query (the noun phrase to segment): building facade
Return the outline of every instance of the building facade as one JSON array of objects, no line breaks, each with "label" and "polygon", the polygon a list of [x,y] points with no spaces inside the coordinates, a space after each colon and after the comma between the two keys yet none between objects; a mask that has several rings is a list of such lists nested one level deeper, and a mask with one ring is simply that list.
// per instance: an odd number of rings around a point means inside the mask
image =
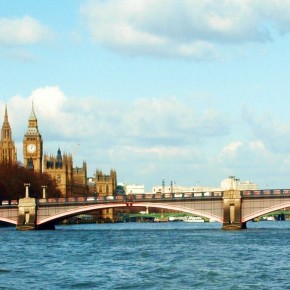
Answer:
[{"label": "building facade", "polygon": [[124,185],[124,187],[126,191],[126,195],[135,194],[145,194],[145,186],[143,185],[131,184],[129,185]]},{"label": "building facade", "polygon": [[0,149],[0,164],[10,164],[17,163],[17,153],[16,148],[14,142],[12,138],[12,131],[8,120],[7,105],[5,108],[5,114],[1,132]]},{"label": "building facade", "polygon": [[23,143],[23,151],[24,167],[33,170],[38,173],[42,173],[42,169],[43,147],[43,141],[40,133],[38,129],[38,125],[36,116],[34,110],[33,103],[32,105],[32,109],[28,122],[28,128],[24,136]]},{"label": "building facade", "polygon": [[221,189],[224,190],[228,190],[232,189],[239,190],[256,190],[258,189],[258,185],[257,184],[252,182],[253,181],[242,181],[234,176],[229,176],[229,177],[221,182]]},{"label": "building facade", "polygon": [[241,181],[234,176],[229,176],[228,178],[221,181],[221,183],[220,187],[216,187],[200,186],[201,185],[188,187],[173,185],[172,182],[170,186],[165,186],[165,184],[154,186],[151,193],[155,194],[157,193],[161,193],[165,194],[170,193],[183,193],[206,192],[221,191],[232,190],[230,189],[237,190],[257,190],[259,186],[255,183],[251,181]]},{"label": "building facade", "polygon": [[96,192],[98,196],[108,196],[115,195],[116,191],[117,183],[117,176],[116,171],[112,169],[110,172],[110,175],[106,175],[100,170],[96,170],[95,181],[94,179],[95,183]]},{"label": "building facade", "polygon": [[[116,171],[112,169],[109,175],[104,174],[101,170],[96,170],[96,174],[95,174],[94,178],[90,178],[90,193],[98,196],[99,197],[108,196],[112,196],[116,194],[117,184],[117,176]],[[107,220],[112,221],[116,220],[116,216],[118,211],[111,208],[107,208],[109,209],[105,209],[101,210],[101,218],[104,222],[105,221]]]},{"label": "building facade", "polygon": [[57,188],[60,190],[63,197],[82,196],[87,195],[88,191],[87,182],[87,166],[85,162],[83,162],[83,166],[74,168],[73,165],[73,159],[71,154],[62,154],[60,148],[59,148],[56,156],[50,155],[45,154],[43,160],[43,172],[51,176],[51,178],[55,180],[57,184]]}]

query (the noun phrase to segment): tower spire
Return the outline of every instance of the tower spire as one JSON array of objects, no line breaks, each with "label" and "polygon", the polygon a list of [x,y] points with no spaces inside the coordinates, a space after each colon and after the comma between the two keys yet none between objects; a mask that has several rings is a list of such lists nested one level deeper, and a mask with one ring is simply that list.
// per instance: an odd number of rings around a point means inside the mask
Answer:
[{"label": "tower spire", "polygon": [[5,112],[4,121],[2,127],[2,131],[1,133],[3,142],[5,140],[10,140],[11,138],[11,129],[8,119],[7,104],[5,106]]},{"label": "tower spire", "polygon": [[38,129],[37,119],[35,114],[34,107],[34,103],[32,100],[32,107],[30,116],[28,120],[28,125],[27,134],[37,134],[35,135],[39,134]]},{"label": "tower spire", "polygon": [[12,139],[12,131],[9,123],[8,116],[7,103],[5,106],[5,110],[4,121],[2,126],[0,144],[0,163],[12,163],[17,162],[17,156],[16,149],[14,143]]},{"label": "tower spire", "polygon": [[4,123],[8,123],[8,116],[7,107],[7,103],[5,106],[5,112]]},{"label": "tower spire", "polygon": [[37,120],[34,109],[34,103],[32,100],[32,108],[31,113],[29,119],[29,120],[34,121],[34,120],[37,121]]}]

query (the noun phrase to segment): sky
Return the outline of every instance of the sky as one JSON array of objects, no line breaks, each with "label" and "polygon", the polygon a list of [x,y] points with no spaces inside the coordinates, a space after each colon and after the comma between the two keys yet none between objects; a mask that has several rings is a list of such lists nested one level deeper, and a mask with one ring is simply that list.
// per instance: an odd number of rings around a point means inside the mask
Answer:
[{"label": "sky", "polygon": [[146,191],[151,191],[152,186],[161,184],[163,179],[168,186],[171,181],[180,186],[219,186],[221,181],[229,176],[256,182],[260,188],[290,188],[290,0],[200,0],[107,0],[85,1],[76,0],[50,1],[0,1],[0,124],[7,104],[9,120],[17,149],[19,161],[23,162],[22,147],[23,138],[26,131],[33,101],[39,129],[43,139],[45,153],[56,155],[57,149],[73,154],[74,166],[82,166],[83,161],[87,162],[89,177],[98,169],[107,174],[114,168],[120,183],[145,185]]}]

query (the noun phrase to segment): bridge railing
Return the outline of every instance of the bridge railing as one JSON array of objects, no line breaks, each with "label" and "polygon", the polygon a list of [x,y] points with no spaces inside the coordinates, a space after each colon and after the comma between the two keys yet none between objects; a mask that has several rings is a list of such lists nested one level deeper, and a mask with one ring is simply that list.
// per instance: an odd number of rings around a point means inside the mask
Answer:
[{"label": "bridge railing", "polygon": [[[139,194],[122,195],[100,196],[71,197],[48,198],[44,199],[38,199],[37,202],[38,204],[73,203],[94,203],[101,202],[99,203],[108,202],[125,202],[128,200],[135,201],[162,200],[166,200],[170,199],[174,200],[178,199],[199,198],[219,198],[223,197],[223,191],[215,191],[213,192],[179,192],[171,193]],[[290,189],[264,189],[262,190],[245,190],[241,191],[241,197],[256,197],[279,196],[290,196]],[[18,206],[18,200],[0,200],[0,206]]]},{"label": "bridge railing", "polygon": [[266,189],[262,190],[247,190],[241,191],[241,196],[244,197],[259,197],[276,196],[289,196],[290,194],[290,189]]},{"label": "bridge railing", "polygon": [[194,198],[220,198],[223,196],[223,192],[219,191],[220,192],[210,192],[176,193],[167,193],[163,194],[159,193],[153,194],[138,194],[122,195],[100,196],[73,197],[50,198],[42,199],[38,199],[38,204],[52,204],[75,203],[87,203],[85,204],[93,203],[116,202],[138,201],[161,200],[176,200]]}]

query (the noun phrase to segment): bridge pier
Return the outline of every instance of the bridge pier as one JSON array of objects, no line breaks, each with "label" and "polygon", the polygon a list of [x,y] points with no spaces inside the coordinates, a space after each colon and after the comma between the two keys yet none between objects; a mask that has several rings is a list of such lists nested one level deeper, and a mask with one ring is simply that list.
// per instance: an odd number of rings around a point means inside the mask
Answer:
[{"label": "bridge pier", "polygon": [[232,189],[224,192],[223,203],[223,229],[226,230],[236,230],[245,229],[246,227],[246,223],[242,223],[241,220],[242,216],[241,215],[241,191]]},{"label": "bridge pier", "polygon": [[36,202],[35,198],[31,198],[27,196],[25,198],[21,199],[19,199],[18,210],[18,219],[16,227],[17,230],[35,230],[36,228]]}]

